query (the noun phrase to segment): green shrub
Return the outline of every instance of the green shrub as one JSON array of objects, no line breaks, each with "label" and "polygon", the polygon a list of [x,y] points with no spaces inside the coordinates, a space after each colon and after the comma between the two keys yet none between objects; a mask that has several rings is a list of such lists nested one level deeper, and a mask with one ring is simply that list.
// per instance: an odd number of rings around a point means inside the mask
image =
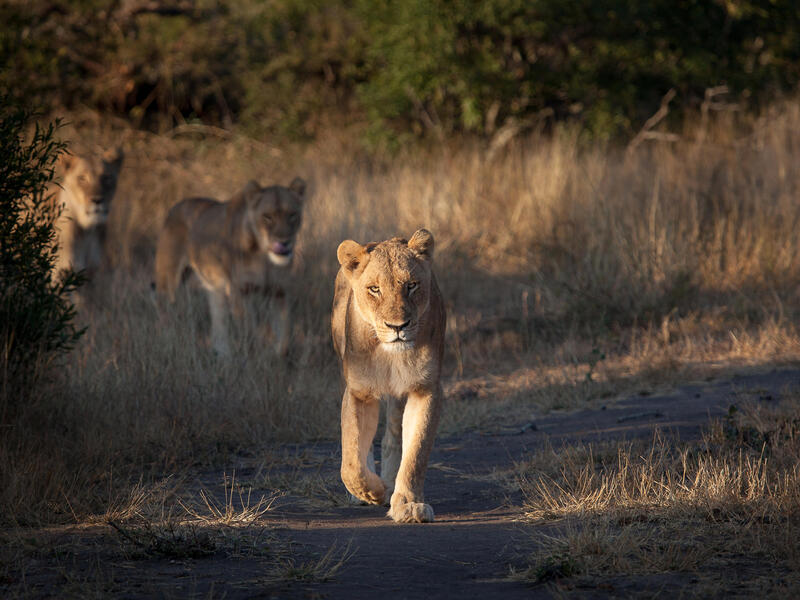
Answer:
[{"label": "green shrub", "polygon": [[73,345],[82,333],[73,323],[75,310],[68,296],[83,279],[71,271],[54,280],[52,270],[55,260],[54,223],[58,210],[47,187],[53,178],[55,161],[65,146],[54,138],[57,123],[42,127],[36,126],[32,136],[26,142],[26,133],[31,114],[6,98],[0,99],[0,422],[25,395],[50,362]]},{"label": "green shrub", "polygon": [[164,129],[191,119],[227,126],[238,122],[255,134],[313,135],[321,122],[366,121],[373,135],[398,140],[427,133],[468,132],[487,135],[510,120],[525,123],[548,117],[577,120],[593,138],[608,138],[637,132],[669,89],[676,89],[673,115],[680,115],[681,109],[699,105],[707,88],[726,85],[734,101],[749,101],[794,88],[800,80],[800,12],[792,0],[654,0],[646,3],[627,0],[333,0],[247,0],[109,3],[98,0],[31,0],[0,5],[0,82],[27,99],[34,95],[61,105],[88,105],[127,116],[135,124]]},{"label": "green shrub", "polygon": [[358,5],[368,29],[370,76],[360,89],[373,125],[403,131],[410,121],[449,132],[491,130],[509,118],[530,119],[544,114],[579,120],[596,139],[635,132],[659,105],[660,98],[673,87],[684,107],[700,101],[709,87],[727,84],[735,98],[794,87],[800,78],[800,14],[794,2],[784,0],[732,2],[593,0],[566,3],[559,0],[384,0],[377,2],[365,0]]}]

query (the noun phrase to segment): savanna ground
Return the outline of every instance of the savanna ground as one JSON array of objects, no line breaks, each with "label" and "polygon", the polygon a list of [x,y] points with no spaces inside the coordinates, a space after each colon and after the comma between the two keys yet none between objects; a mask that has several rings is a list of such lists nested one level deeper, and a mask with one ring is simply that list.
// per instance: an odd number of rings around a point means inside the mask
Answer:
[{"label": "savanna ground", "polygon": [[[78,318],[89,328],[60,371],[4,427],[0,444],[0,519],[3,523],[0,586],[4,596],[215,597],[365,595],[388,589],[394,596],[413,595],[418,584],[431,596],[458,593],[630,595],[785,595],[796,590],[800,497],[797,436],[800,252],[800,103],[786,101],[756,117],[707,113],[674,141],[647,141],[631,149],[584,146],[569,128],[516,140],[490,155],[478,142],[451,143],[389,159],[367,155],[333,135],[300,149],[278,148],[211,128],[185,126],[158,137],[88,114],[72,114],[64,136],[76,143],[122,144],[127,155],[112,217],[110,241],[113,269],[94,282]],[[411,233],[423,225],[436,235],[435,269],[449,307],[445,383],[447,405],[426,489],[440,522],[429,526],[394,526],[380,509],[350,506],[337,474],[339,375],[327,328],[338,242],[349,237],[362,242]],[[292,348],[286,361],[275,357],[259,337],[239,330],[233,360],[218,360],[208,348],[205,299],[189,284],[176,306],[159,311],[150,292],[154,241],[170,204],[189,194],[228,197],[249,179],[286,184],[297,174],[312,184],[291,291],[295,318]],[[373,555],[387,558],[381,572],[368,559]],[[742,384],[729,378],[753,372]],[[711,381],[688,389],[680,383]]]}]

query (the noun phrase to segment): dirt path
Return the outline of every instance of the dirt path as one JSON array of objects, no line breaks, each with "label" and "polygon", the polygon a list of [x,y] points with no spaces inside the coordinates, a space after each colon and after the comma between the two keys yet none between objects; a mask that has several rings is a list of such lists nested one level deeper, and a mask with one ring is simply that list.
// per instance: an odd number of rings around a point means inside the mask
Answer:
[{"label": "dirt path", "polygon": [[[80,586],[93,585],[115,597],[336,598],[373,598],[378,595],[393,598],[528,598],[549,596],[547,588],[518,582],[508,577],[511,568],[522,568],[539,535],[546,533],[548,526],[531,527],[518,521],[522,497],[513,487],[502,485],[502,473],[548,441],[557,449],[563,442],[631,439],[652,436],[654,427],[685,440],[697,437],[710,418],[724,416],[731,404],[745,397],[769,401],[778,398],[783,388],[800,385],[800,370],[778,370],[767,373],[736,376],[729,380],[682,386],[668,395],[636,396],[610,405],[568,414],[551,414],[488,436],[477,432],[437,440],[426,484],[426,495],[436,512],[436,522],[428,525],[395,525],[385,515],[385,508],[347,505],[338,482],[338,445],[332,442],[285,447],[280,450],[299,459],[292,468],[267,473],[256,458],[241,459],[235,470],[240,483],[262,481],[261,490],[270,482],[286,482],[291,492],[277,500],[267,517],[269,532],[262,543],[257,533],[244,534],[242,548],[287,547],[280,574],[271,570],[275,561],[268,548],[262,552],[217,552],[203,558],[137,559],[121,558],[98,541],[114,533],[87,531],[81,534],[92,552],[78,553],[54,566],[52,559],[37,559],[26,565],[26,589],[34,596],[62,595],[64,578],[72,577]],[[206,489],[220,489],[221,472],[203,473],[198,484]],[[319,582],[319,576],[345,554],[348,558],[331,579]],[[681,579],[672,577],[666,585],[680,591]],[[625,581],[618,581],[616,591],[625,590]],[[322,559],[331,550],[329,564]],[[599,597],[597,589],[588,595]]]},{"label": "dirt path", "polygon": [[[301,547],[320,554],[334,542],[343,545],[350,543],[357,551],[336,579],[313,589],[325,598],[367,598],[384,591],[394,598],[528,598],[548,595],[543,587],[538,588],[508,579],[510,567],[524,567],[524,558],[536,544],[534,529],[517,521],[522,496],[498,485],[496,472],[506,470],[548,440],[556,449],[563,442],[631,439],[652,436],[655,428],[687,440],[698,436],[710,418],[724,416],[738,394],[776,398],[784,386],[800,384],[800,372],[775,371],[766,374],[739,376],[727,381],[682,386],[669,395],[632,397],[609,406],[566,414],[553,414],[495,435],[472,434],[439,440],[431,459],[432,465],[426,484],[426,496],[437,512],[437,522],[427,526],[395,525],[383,516],[384,509],[376,507],[348,507],[331,510],[323,519],[279,509],[287,532]],[[286,597],[304,597],[309,590],[300,586],[284,590]],[[535,532],[544,533],[548,527],[538,527]]]}]

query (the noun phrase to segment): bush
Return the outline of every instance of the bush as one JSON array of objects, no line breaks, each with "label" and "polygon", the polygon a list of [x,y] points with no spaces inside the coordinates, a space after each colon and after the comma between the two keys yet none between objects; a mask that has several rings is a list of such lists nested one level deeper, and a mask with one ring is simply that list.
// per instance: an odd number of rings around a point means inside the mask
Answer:
[{"label": "bush", "polygon": [[365,120],[373,133],[398,140],[411,134],[466,132],[489,135],[505,123],[532,123],[544,116],[576,120],[596,139],[635,133],[670,89],[676,89],[675,109],[699,105],[707,88],[726,85],[736,101],[772,97],[775,91],[793,89],[800,80],[800,13],[792,0],[747,0],[737,1],[655,0],[647,3],[628,0],[486,0],[279,0],[169,1],[31,0],[0,4],[0,59],[8,68],[0,73],[0,82],[27,99],[33,94],[63,106],[86,105],[124,115],[138,125],[162,128],[193,119],[226,127],[237,122],[259,135],[270,133],[312,136],[320,123]]},{"label": "bush", "polygon": [[65,146],[54,138],[57,123],[42,127],[36,126],[30,141],[25,140],[31,114],[6,98],[0,98],[0,370],[0,421],[28,391],[50,362],[73,345],[82,333],[73,323],[75,310],[68,296],[82,280],[81,276],[68,271],[54,280],[52,271],[56,256],[54,223],[59,210],[47,188],[53,178],[55,161]]},{"label": "bush", "polygon": [[279,0],[267,3],[257,0],[210,2],[197,1],[108,3],[97,0],[34,0],[12,6],[0,4],[0,61],[9,67],[0,73],[0,83],[25,100],[32,98],[69,108],[83,105],[124,116],[137,126],[161,130],[193,120],[228,127],[237,122],[258,136],[273,133],[295,137],[313,135],[318,114],[351,106],[363,52],[357,22],[347,2],[325,2],[318,0]]},{"label": "bush", "polygon": [[373,126],[392,125],[399,132],[411,122],[446,133],[453,131],[489,132],[508,119],[534,119],[543,114],[579,120],[596,139],[635,132],[656,109],[662,96],[673,87],[684,107],[703,99],[706,88],[726,84],[736,97],[795,87],[800,77],[800,13],[793,2],[784,0],[731,2],[592,0],[565,2],[558,0],[386,0],[361,2],[360,9],[368,29],[370,75],[361,89]]}]

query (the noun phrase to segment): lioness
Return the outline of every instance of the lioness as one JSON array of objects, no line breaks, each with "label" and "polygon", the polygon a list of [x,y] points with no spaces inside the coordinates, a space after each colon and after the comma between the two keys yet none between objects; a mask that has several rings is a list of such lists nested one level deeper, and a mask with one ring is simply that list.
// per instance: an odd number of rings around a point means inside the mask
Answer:
[{"label": "lioness", "polygon": [[170,210],[158,241],[155,265],[156,288],[172,301],[186,269],[192,269],[207,292],[210,306],[212,346],[218,354],[227,355],[230,351],[226,325],[227,307],[238,318],[243,314],[243,294],[253,291],[274,291],[278,304],[278,319],[274,319],[273,330],[277,352],[284,354],[288,346],[288,304],[274,271],[291,266],[295,248],[295,238],[301,224],[307,184],[301,179],[296,177],[288,187],[277,185],[262,187],[253,180],[225,203],[205,197],[184,199]]},{"label": "lioness", "polygon": [[90,278],[100,267],[105,258],[104,247],[107,224],[111,203],[115,194],[124,153],[119,147],[101,154],[85,153],[80,156],[63,155],[58,168],[62,171],[62,186],[56,195],[56,202],[62,209],[56,223],[58,251],[54,271],[58,273],[66,269],[83,270]]},{"label": "lioness", "polygon": [[[396,238],[363,246],[351,240],[342,242],[337,251],[340,268],[336,278],[332,317],[333,343],[341,360],[345,385],[341,414],[342,440],[341,476],[346,487],[356,497],[369,503],[382,504],[393,489],[388,515],[396,522],[429,522],[434,520],[433,508],[424,502],[424,478],[440,415],[443,395],[440,380],[446,322],[444,304],[432,270],[434,239],[429,231],[420,228],[409,240]],[[386,397],[387,422],[382,444],[381,477],[375,474],[371,448],[377,427],[380,397]]]}]

